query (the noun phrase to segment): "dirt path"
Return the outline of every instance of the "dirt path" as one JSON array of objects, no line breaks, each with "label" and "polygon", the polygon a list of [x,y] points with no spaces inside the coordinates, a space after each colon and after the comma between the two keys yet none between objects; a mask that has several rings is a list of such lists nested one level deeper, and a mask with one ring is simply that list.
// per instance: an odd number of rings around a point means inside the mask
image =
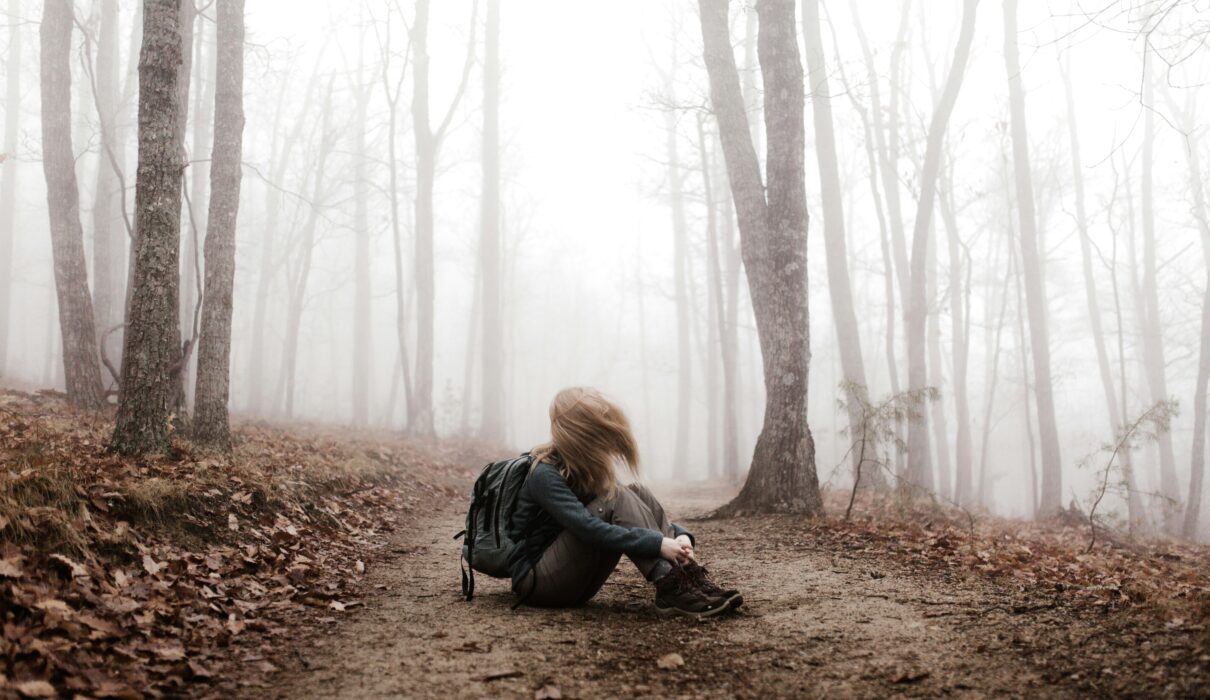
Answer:
[{"label": "dirt path", "polygon": [[[371,572],[369,584],[378,590],[354,616],[298,641],[297,651],[270,683],[277,698],[358,698],[535,697],[535,690],[548,683],[558,687],[564,697],[813,697],[959,694],[965,696],[1078,696],[1108,688],[1081,674],[1081,663],[1058,653],[1088,626],[1041,600],[1028,600],[975,579],[955,579],[862,555],[824,551],[788,518],[692,522],[702,558],[721,580],[743,587],[747,603],[740,614],[702,622],[658,617],[652,610],[652,593],[624,558],[617,573],[586,608],[567,610],[511,609],[506,582],[480,578],[475,602],[465,603],[458,595],[457,560],[451,534],[461,528],[458,504],[444,504],[426,526],[404,534],[397,546],[398,560]],[[663,671],[656,660],[674,651],[684,657],[684,667]],[[703,499],[671,504],[675,514],[702,507]]]}]

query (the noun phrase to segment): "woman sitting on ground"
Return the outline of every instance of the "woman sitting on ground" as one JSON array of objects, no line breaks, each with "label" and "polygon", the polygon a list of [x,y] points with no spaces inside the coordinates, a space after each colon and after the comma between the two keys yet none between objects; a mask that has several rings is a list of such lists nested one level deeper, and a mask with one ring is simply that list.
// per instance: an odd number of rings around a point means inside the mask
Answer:
[{"label": "woman sitting on ground", "polygon": [[526,604],[545,607],[579,606],[595,596],[615,568],[622,554],[626,554],[656,590],[657,611],[700,618],[738,607],[743,602],[738,590],[719,588],[708,579],[706,569],[696,562],[693,535],[667,518],[661,505],[647,487],[634,483],[620,487],[614,465],[621,460],[636,478],[639,470],[637,445],[624,412],[594,389],[571,388],[559,392],[550,405],[551,442],[533,449],[534,465],[520,492],[508,531],[516,545],[509,560],[514,593]]}]

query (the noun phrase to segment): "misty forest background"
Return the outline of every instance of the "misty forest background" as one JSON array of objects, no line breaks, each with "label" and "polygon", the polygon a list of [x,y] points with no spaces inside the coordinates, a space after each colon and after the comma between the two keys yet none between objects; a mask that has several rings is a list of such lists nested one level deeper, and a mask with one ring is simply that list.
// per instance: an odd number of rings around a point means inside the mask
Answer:
[{"label": "misty forest background", "polygon": [[[171,133],[140,134],[140,53],[148,12],[173,0],[3,0],[4,152],[0,185],[0,379],[11,387],[64,389],[81,404],[118,403],[131,308],[176,328],[187,349],[184,369],[170,357],[137,359],[182,388],[173,428],[185,434],[217,399],[198,395],[198,364],[223,353],[197,344],[211,271],[208,232],[216,212],[233,228],[229,406],[242,419],[325,422],[530,446],[547,435],[546,402],[563,385],[592,385],[622,400],[635,424],[650,476],[742,481],[765,417],[765,377],[732,189],[735,165],[716,118],[698,3],[463,2],[248,3],[236,34],[230,0],[183,2],[180,24],[181,85],[146,102],[176,101],[188,119],[171,125],[185,146],[178,259],[161,281],[180,279],[175,308],[148,315],[165,291],[130,294],[140,143],[171,155]],[[1200,516],[1210,321],[1210,218],[1204,190],[1207,20],[1189,1],[1035,2],[805,0],[783,31],[799,32],[806,92],[807,293],[810,303],[810,416],[820,483],[850,487],[855,437],[866,427],[874,458],[862,466],[868,483],[899,482],[942,500],[1013,516],[1049,515],[1070,504],[1117,513],[1135,530],[1206,539],[1210,530]],[[703,2],[725,14],[753,148],[760,161],[785,146],[767,142],[756,8],[749,3]],[[90,343],[63,339],[78,329],[84,299],[92,316]],[[73,174],[79,213],[47,206],[62,199]],[[61,318],[64,294],[72,297],[72,319]],[[862,418],[880,404],[896,410]]]}]

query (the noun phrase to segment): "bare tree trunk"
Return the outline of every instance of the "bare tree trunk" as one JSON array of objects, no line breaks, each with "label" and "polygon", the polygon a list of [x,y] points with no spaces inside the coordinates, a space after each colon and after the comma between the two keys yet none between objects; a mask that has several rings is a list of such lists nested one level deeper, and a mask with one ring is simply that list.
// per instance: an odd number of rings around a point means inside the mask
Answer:
[{"label": "bare tree trunk", "polygon": [[[985,507],[989,507],[987,472],[987,463],[996,393],[999,375],[999,364],[1008,298],[1009,281],[1016,272],[1015,257],[1012,253],[1013,244],[1010,225],[1007,241],[1009,264],[1002,283],[998,284],[1000,291],[1000,306],[996,322],[992,326],[990,311],[995,296],[989,291],[985,314],[986,338],[990,341],[985,344],[990,360],[987,364],[987,391],[982,429],[978,483],[975,489],[974,502]],[[994,265],[989,265],[989,269],[996,269]],[[989,259],[994,259],[994,255],[989,254]],[[998,282],[992,274],[990,278]],[[994,327],[994,340],[991,332]]]},{"label": "bare tree trunk", "polygon": [[739,454],[739,377],[738,354],[739,350],[738,331],[739,285],[741,262],[739,250],[735,240],[735,220],[732,197],[724,168],[718,180],[723,191],[717,196],[723,205],[721,239],[722,248],[721,255],[724,266],[725,304],[720,331],[722,337],[720,342],[723,367],[723,466],[724,476],[733,481],[739,480],[741,466]]},{"label": "bare tree trunk", "polygon": [[1026,350],[1028,340],[1024,316],[1024,301],[1022,297],[1021,275],[1014,275],[1017,312],[1018,351],[1020,356],[1022,379],[1022,401],[1024,409],[1023,424],[1027,440],[1027,457],[1028,473],[1030,480],[1030,505],[1035,518],[1039,509],[1037,467],[1037,449],[1031,412],[1031,386],[1029,364],[1029,356]]},{"label": "bare tree trunk", "polygon": [[1191,449],[1191,465],[1189,489],[1182,530],[1183,537],[1193,539],[1197,534],[1204,479],[1207,408],[1207,385],[1210,380],[1210,269],[1209,267],[1202,304],[1201,335],[1198,370],[1193,401],[1194,405],[1193,430]]},{"label": "bare tree trunk", "polygon": [[1061,456],[1056,423],[1050,362],[1047,302],[1043,262],[1039,253],[1037,223],[1032,180],[1024,96],[1017,38],[1017,0],[1004,0],[1005,44],[1005,62],[1010,94],[1010,117],[1021,239],[1023,271],[1035,376],[1035,390],[1041,447],[1041,496],[1038,515],[1045,517],[1055,514],[1061,507],[1062,489]]},{"label": "bare tree trunk", "polygon": [[683,175],[678,152],[677,122],[674,107],[676,102],[674,89],[677,58],[674,50],[665,84],[666,98],[669,105],[664,112],[667,165],[667,178],[673,237],[674,297],[676,316],[677,356],[677,414],[672,471],[675,478],[684,478],[688,471],[692,388],[692,370],[690,354],[690,305],[687,288],[688,258],[688,234],[684,208]]},{"label": "bare tree trunk", "polygon": [[[932,401],[930,422],[937,474],[937,493],[945,499],[952,499],[954,494],[951,481],[951,467],[948,443],[948,432],[944,401]],[[943,392],[944,383],[941,352],[940,312],[934,308],[927,312],[927,335],[928,371],[932,385]],[[937,287],[938,271],[936,231],[930,233],[930,238],[927,255],[928,261],[927,297],[929,306],[933,305],[938,296]]]},{"label": "bare tree trunk", "polygon": [[[1207,411],[1207,385],[1210,381],[1210,209],[1207,205],[1199,154],[1199,144],[1194,137],[1196,122],[1192,108],[1188,106],[1182,112],[1184,133],[1189,140],[1186,150],[1190,178],[1189,185],[1193,198],[1194,216],[1198,224],[1207,271],[1206,288],[1203,295],[1198,371],[1194,392],[1194,407],[1190,478],[1182,528],[1182,534],[1185,538],[1194,539],[1198,531],[1201,503],[1203,496]],[[1173,112],[1179,111],[1173,103]],[[1172,95],[1165,93],[1170,101]],[[1191,93],[1189,103],[1194,101]]]},{"label": "bare tree trunk", "polygon": [[[191,65],[198,69],[198,78],[192,86],[195,111],[192,121],[192,143],[190,153],[190,163],[186,170],[189,188],[188,209],[183,239],[181,286],[181,318],[192,324],[201,294],[201,249],[202,232],[207,230],[207,189],[210,179],[210,161],[205,155],[212,149],[216,74],[216,60],[206,60],[204,39],[208,22],[200,21],[193,42],[193,57]],[[191,366],[196,371],[195,362]]]},{"label": "bare tree trunk", "polygon": [[[706,223],[707,268],[706,273],[707,314],[705,338],[708,345],[705,367],[707,390],[707,442],[709,474],[712,479],[722,477],[724,469],[724,449],[720,451],[721,425],[723,420],[722,409],[727,397],[720,397],[719,388],[720,368],[725,376],[727,369],[722,356],[728,349],[724,347],[725,303],[718,239],[717,198],[709,147],[704,126],[705,116],[699,114],[697,120],[697,132],[703,190],[707,218]],[[726,385],[727,379],[724,375],[722,383]]]},{"label": "bare tree trunk", "polygon": [[[1142,293],[1140,297],[1143,359],[1152,404],[1169,399],[1166,374],[1166,363],[1157,286],[1156,240],[1153,190],[1154,146],[1155,136],[1154,109],[1144,109],[1144,125],[1142,167],[1142,242],[1143,254]],[[1156,442],[1159,448],[1160,484],[1162,523],[1164,531],[1174,535],[1179,532],[1181,511],[1179,482],[1176,473],[1172,434],[1168,429],[1157,434]],[[1152,77],[1144,76],[1144,104],[1153,104]]]},{"label": "bare tree trunk", "polygon": [[[199,324],[204,291],[202,237],[208,226],[207,202],[211,163],[205,154],[213,147],[214,99],[217,79],[216,72],[217,62],[212,58],[208,60],[205,52],[207,20],[198,21],[198,32],[193,41],[194,51],[194,65],[201,67],[193,87],[193,101],[198,106],[193,121],[191,163],[186,171],[189,175],[189,197],[186,203],[189,207],[187,237],[184,246],[184,260],[182,264],[182,318],[190,319],[190,323]],[[189,364],[190,374],[183,379],[191,392],[195,390],[198,355],[194,353],[194,361]],[[200,335],[200,324],[193,330]],[[195,397],[191,396],[188,403],[192,404]]]},{"label": "bare tree trunk", "polygon": [[[842,371],[846,382],[851,386],[858,387],[863,400],[868,400],[868,388],[848,268],[848,257],[841,180],[834,131],[832,100],[828,79],[828,70],[820,26],[820,0],[803,0],[803,17],[804,49],[809,76],[817,158],[820,176],[825,246],[828,282]],[[861,420],[861,402],[850,396],[847,400],[850,436],[858,436]],[[861,452],[860,448],[852,450],[852,469],[856,477]]]},{"label": "bare tree trunk", "polygon": [[[858,107],[865,130],[865,142],[870,170],[871,190],[875,200],[880,227],[880,244],[885,276],[884,287],[886,310],[885,352],[892,394],[901,392],[895,348],[896,332],[895,274],[896,263],[892,251],[891,238],[896,237],[903,241],[903,226],[897,169],[898,157],[898,107],[896,87],[892,85],[892,100],[890,106],[890,127],[884,124],[883,109],[875,60],[863,27],[856,0],[850,0],[850,10],[864,58],[871,103],[868,116],[865,109]],[[896,42],[897,47],[904,45],[908,25],[907,20],[911,2],[906,0],[901,10]],[[902,269],[899,274],[900,292],[906,309],[908,297],[906,274],[907,266],[905,253]],[[903,450],[895,450],[896,474],[906,477],[906,460]],[[896,80],[899,73],[899,53],[895,52],[892,59],[892,81]],[[878,180],[881,175],[884,192],[879,196]],[[888,139],[887,130],[895,131],[896,137]],[[896,430],[902,434],[903,427],[901,423]],[[854,106],[859,105],[853,97]]]},{"label": "bare tree trunk", "polygon": [[[4,159],[0,163],[0,377],[7,376],[7,360],[9,341],[11,298],[13,269],[12,256],[17,222],[16,213],[16,198],[18,167],[16,152],[18,147],[20,115],[20,86],[22,41],[21,23],[10,19],[8,55],[5,63],[6,97],[5,124],[3,148]],[[17,18],[20,11],[20,0],[8,0],[8,11],[10,18]]]},{"label": "bare tree trunk", "polygon": [[182,56],[181,11],[179,0],[145,0],[143,40],[139,70],[139,162],[136,192],[136,240],[130,308],[124,344],[121,391],[111,449],[124,454],[159,452],[168,448],[168,423],[180,385],[181,362],[178,299],[183,135],[180,94]]},{"label": "bare tree trunk", "polygon": [[413,93],[412,110],[416,155],[415,246],[415,277],[417,293],[417,349],[414,388],[409,415],[409,433],[420,436],[434,435],[433,392],[435,293],[433,197],[438,153],[442,140],[464,92],[473,56],[475,18],[472,16],[470,38],[461,82],[445,116],[434,130],[430,121],[428,33],[430,0],[417,0],[411,34],[413,69]]},{"label": "bare tree trunk", "polygon": [[[119,73],[118,52],[119,4],[117,0],[100,0],[101,15],[94,74],[95,102],[97,106],[102,154],[97,169],[93,214],[93,292],[99,351],[107,358],[116,358],[121,352],[116,336],[108,331],[122,322],[125,292],[123,258],[126,254],[120,213],[121,203],[118,197],[125,197],[120,180],[109,158],[117,158],[121,152],[117,137],[117,122],[119,114]],[[101,339],[105,339],[105,347],[101,347]]]},{"label": "bare tree trunk", "polygon": [[319,129],[320,145],[311,183],[309,212],[301,233],[299,248],[301,258],[291,284],[288,285],[288,307],[278,392],[284,416],[288,419],[293,417],[296,391],[298,343],[306,297],[306,290],[312,265],[321,201],[325,198],[324,181],[328,158],[333,148],[336,137],[330,126],[332,87],[333,79],[330,78],[324,99]]},{"label": "bare tree trunk", "polygon": [[43,164],[46,181],[60,331],[62,336],[65,385],[68,400],[74,405],[89,408],[99,408],[105,401],[96,342],[97,337],[88,285],[71,128],[71,90],[70,57],[73,16],[70,0],[47,0],[40,29]]},{"label": "bare tree trunk", "polygon": [[353,226],[354,258],[352,368],[351,397],[353,426],[364,427],[368,425],[369,417],[372,335],[371,312],[371,279],[367,165],[368,161],[366,126],[369,92],[365,81],[364,35],[358,45],[356,121],[354,128],[353,177],[354,217]]},{"label": "bare tree trunk", "polygon": [[242,138],[245,121],[243,103],[244,0],[217,0],[216,86],[214,108],[214,127],[215,135],[211,165],[211,193],[205,249],[205,285],[199,344],[195,415],[192,435],[197,442],[230,451],[231,443],[228,410],[230,370],[231,325],[235,263],[235,236],[241,186]]},{"label": "bare tree trunk", "polygon": [[499,133],[500,73],[499,43],[500,39],[500,0],[487,0],[484,70],[483,179],[483,195],[481,205],[481,239],[482,291],[481,302],[482,326],[480,349],[482,357],[482,407],[480,437],[495,444],[503,442],[506,434],[505,425],[504,356],[503,347],[504,331],[500,300],[502,295],[500,220],[500,156]]},{"label": "bare tree trunk", "polygon": [[748,478],[738,497],[720,511],[726,513],[766,511],[822,513],[822,505],[815,466],[815,449],[807,419],[807,399],[810,356],[806,253],[807,220],[804,169],[804,85],[795,32],[794,0],[758,0],[758,50],[764,85],[764,113],[768,141],[767,190],[762,185],[759,162],[753,148],[729,34],[727,0],[700,0],[704,55],[711,86],[712,103],[719,126],[728,173],[740,225],[742,250],[760,339],[766,389],[764,424],[757,442]]},{"label": "bare tree trunk", "polygon": [[[947,235],[949,263],[949,294],[951,317],[953,384],[956,429],[955,442],[955,500],[964,507],[973,506],[972,471],[973,454],[968,389],[968,373],[970,338],[970,295],[971,291],[969,253],[960,239],[953,200],[954,186],[952,174],[952,157],[942,171],[942,188],[940,208]],[[968,259],[968,266],[963,267],[963,258]]]},{"label": "bare tree trunk", "polygon": [[[926,359],[926,321],[928,310],[926,294],[927,258],[935,198],[946,129],[961,87],[973,40],[978,0],[965,0],[961,31],[948,77],[929,128],[924,162],[921,171],[920,192],[912,239],[910,290],[905,318],[908,344],[909,389],[916,392],[928,386]],[[922,410],[920,419],[909,421],[908,481],[930,491],[933,485],[930,460],[928,427]]]},{"label": "bare tree trunk", "polygon": [[[1120,381],[1120,412],[1123,417],[1130,415],[1128,400],[1128,386],[1126,365],[1125,326],[1120,288],[1117,280],[1118,262],[1118,231],[1114,231],[1110,265],[1117,335],[1117,351]],[[1123,450],[1121,463],[1127,490],[1128,522],[1132,532],[1145,521],[1146,517],[1139,492],[1135,485],[1132,461],[1133,450]],[[1136,269],[1134,254],[1134,218],[1133,201],[1128,175],[1127,180],[1127,193],[1130,253],[1129,260],[1135,299],[1139,296],[1137,288]],[[1115,203],[1119,184],[1117,178],[1118,174],[1115,167],[1114,196]],[[1115,435],[1127,427],[1124,423],[1115,430]]]}]

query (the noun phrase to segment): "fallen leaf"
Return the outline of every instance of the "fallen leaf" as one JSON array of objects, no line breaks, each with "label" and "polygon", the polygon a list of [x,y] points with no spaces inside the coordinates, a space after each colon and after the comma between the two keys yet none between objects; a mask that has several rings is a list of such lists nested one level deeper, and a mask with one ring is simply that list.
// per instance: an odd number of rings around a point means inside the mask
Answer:
[{"label": "fallen leaf", "polygon": [[176,644],[161,644],[154,647],[152,650],[159,658],[171,661],[183,660],[185,657],[185,651],[182,645]]},{"label": "fallen leaf", "polygon": [[511,669],[499,669],[478,677],[475,679],[483,682],[487,682],[504,679],[520,677],[524,675],[522,671]]},{"label": "fallen leaf", "polygon": [[548,683],[535,690],[534,696],[535,700],[561,700],[563,696],[559,687],[553,684]]},{"label": "fallen leaf", "polygon": [[53,686],[48,682],[41,680],[27,681],[15,684],[15,688],[21,696],[29,698],[49,698],[56,697],[57,694]]},{"label": "fallen leaf", "polygon": [[60,554],[52,554],[50,558],[63,564],[70,571],[72,578],[90,578],[87,568],[65,556]]},{"label": "fallen leaf", "polygon": [[665,670],[671,670],[685,665],[685,662],[682,656],[678,653],[673,652],[660,657],[657,662],[658,667]]},{"label": "fallen leaf", "polygon": [[231,513],[228,517],[228,526],[229,530],[234,531],[239,531],[239,523],[237,518],[235,514]]},{"label": "fallen leaf", "polygon": [[0,559],[0,577],[11,578],[20,578],[23,574],[21,566],[22,557],[19,554],[13,557]]},{"label": "fallen leaf", "polygon": [[915,683],[929,677],[930,672],[921,670],[901,670],[894,675],[891,682],[896,684],[907,683]]},{"label": "fallen leaf", "polygon": [[167,566],[163,563],[158,563],[149,555],[143,555],[142,562],[144,568],[150,575],[155,576],[163,569]]},{"label": "fallen leaf", "polygon": [[364,574],[366,569],[365,563],[361,560],[357,560],[355,564],[355,568],[358,574]]},{"label": "fallen leaf", "polygon": [[55,599],[46,599],[36,603],[34,607],[43,611],[63,618],[70,617],[74,611],[68,604],[63,601]]}]

